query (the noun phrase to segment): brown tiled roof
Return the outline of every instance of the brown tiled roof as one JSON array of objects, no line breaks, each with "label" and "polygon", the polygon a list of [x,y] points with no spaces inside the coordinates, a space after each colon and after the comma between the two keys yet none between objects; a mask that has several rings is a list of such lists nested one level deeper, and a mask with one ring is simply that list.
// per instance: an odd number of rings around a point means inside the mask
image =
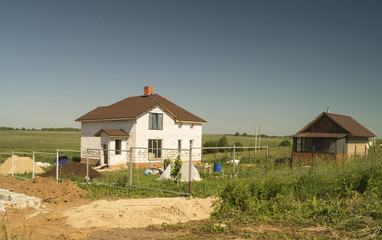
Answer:
[{"label": "brown tiled roof", "polygon": [[301,132],[303,133],[298,133],[294,135],[290,136],[293,137],[302,137],[319,138],[341,138],[346,136],[349,134],[339,133],[325,133],[307,132]]},{"label": "brown tiled roof", "polygon": [[359,123],[352,118],[348,116],[329,113],[324,112],[321,114],[315,119],[307,125],[296,134],[307,133],[306,130],[320,119],[325,116],[329,117],[330,119],[336,123],[345,130],[349,134],[355,137],[375,137],[375,135]]},{"label": "brown tiled roof", "polygon": [[129,137],[129,133],[128,135],[124,130],[120,129],[102,129],[98,131],[95,135],[96,136],[101,136],[101,135],[103,132],[107,134],[108,136],[113,137]]},{"label": "brown tiled roof", "polygon": [[206,121],[189,112],[164,98],[157,94],[153,94],[148,96],[142,96],[130,97],[120,101],[108,106],[99,107],[80,117],[75,121],[83,121],[106,120],[131,119],[136,119],[140,115],[152,107],[159,105],[167,111],[178,121],[185,122],[206,123]]}]

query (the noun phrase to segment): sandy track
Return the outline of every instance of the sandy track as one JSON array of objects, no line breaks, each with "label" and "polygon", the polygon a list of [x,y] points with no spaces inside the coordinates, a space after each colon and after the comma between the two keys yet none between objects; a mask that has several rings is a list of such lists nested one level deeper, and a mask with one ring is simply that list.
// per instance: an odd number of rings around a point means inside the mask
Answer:
[{"label": "sandy track", "polygon": [[63,215],[67,217],[66,224],[70,225],[76,228],[101,228],[105,229],[114,228],[133,228],[144,227],[155,224],[169,223],[173,224],[193,220],[199,220],[208,218],[213,210],[212,205],[214,198],[201,199],[195,198],[188,199],[180,198],[160,198],[138,199],[126,199],[113,201],[101,200],[95,201],[90,204],[72,208],[65,211]]}]

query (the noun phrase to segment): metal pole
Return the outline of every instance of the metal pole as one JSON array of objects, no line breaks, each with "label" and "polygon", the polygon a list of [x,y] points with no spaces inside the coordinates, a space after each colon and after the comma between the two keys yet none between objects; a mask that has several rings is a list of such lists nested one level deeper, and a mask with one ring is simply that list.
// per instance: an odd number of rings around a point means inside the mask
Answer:
[{"label": "metal pole", "polygon": [[33,152],[33,156],[32,161],[33,159],[32,170],[32,179],[34,179],[35,175],[35,152]]},{"label": "metal pole", "polygon": [[266,167],[268,170],[268,145],[266,145]]},{"label": "metal pole", "polygon": [[129,178],[130,183],[129,185],[131,189],[132,187],[132,180],[133,174],[132,165],[133,167],[132,162],[133,154],[133,150],[134,149],[130,148],[130,159],[129,170],[130,174],[129,172]]},{"label": "metal pole", "polygon": [[189,157],[189,193],[191,196],[192,186],[192,178],[191,174],[192,158],[192,145],[190,142]]},{"label": "metal pole", "polygon": [[257,123],[255,126],[255,154],[257,150]]},{"label": "metal pole", "polygon": [[235,176],[235,145],[233,145],[233,167],[232,165],[233,169],[233,174],[232,172],[233,179]]},{"label": "metal pole", "polygon": [[14,152],[12,152],[12,176],[14,176]]},{"label": "metal pole", "polygon": [[357,146],[355,145],[354,155],[356,158],[357,152]]},{"label": "metal pole", "polygon": [[89,177],[89,149],[87,149],[87,153],[86,156],[87,154],[86,159],[86,183],[88,183]]},{"label": "metal pole", "polygon": [[259,124],[259,134],[258,141],[259,139],[258,146],[261,147],[261,124]]},{"label": "metal pole", "polygon": [[59,182],[59,172],[58,174],[59,166],[59,151],[57,148],[56,153],[56,181]]}]

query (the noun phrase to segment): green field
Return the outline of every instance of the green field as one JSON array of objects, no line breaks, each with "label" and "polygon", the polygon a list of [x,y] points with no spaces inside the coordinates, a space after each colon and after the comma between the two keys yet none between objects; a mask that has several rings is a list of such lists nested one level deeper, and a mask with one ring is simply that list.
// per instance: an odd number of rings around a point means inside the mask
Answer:
[{"label": "green field", "polygon": [[36,151],[49,152],[54,152],[58,149],[80,150],[80,143],[81,131],[41,131],[37,130],[33,131],[17,130],[2,130],[0,133],[0,151],[3,152],[19,151],[28,152]]},{"label": "green field", "polygon": [[[24,151],[28,152],[35,151],[45,151],[54,152],[58,149],[63,149],[80,150],[80,143],[81,131],[44,131],[36,130],[32,131],[20,130],[0,130],[0,151],[4,152],[15,151]],[[255,139],[252,137],[234,136],[226,135],[227,139],[229,144],[232,145],[236,142],[240,142],[245,146],[254,146]],[[261,138],[261,145],[263,146],[267,145],[272,149],[278,148],[278,144],[285,138]],[[203,134],[202,139],[203,144],[206,142],[211,140],[216,141],[225,135],[215,134]]]}]

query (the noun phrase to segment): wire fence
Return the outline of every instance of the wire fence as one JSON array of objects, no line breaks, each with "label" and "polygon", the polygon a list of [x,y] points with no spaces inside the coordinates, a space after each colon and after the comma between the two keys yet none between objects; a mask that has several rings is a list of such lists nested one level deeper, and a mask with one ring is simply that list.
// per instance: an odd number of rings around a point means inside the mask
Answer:
[{"label": "wire fence", "polygon": [[[266,169],[273,167],[279,158],[291,158],[291,148],[274,149],[272,155],[268,146],[234,146],[228,147],[199,147],[183,149],[160,148],[160,151],[155,151],[151,148],[132,147],[127,150],[103,149],[86,149],[81,151],[56,149],[56,152],[18,152],[0,153],[0,161],[5,158],[11,158],[12,166],[10,175],[16,177],[30,180],[42,174],[36,172],[35,163],[39,161],[39,166],[44,166],[43,169],[54,173],[53,177],[58,181],[70,179],[76,182],[112,187],[126,190],[139,189],[151,190],[180,195],[192,195],[194,183],[198,186],[197,180],[192,178],[195,174],[202,178],[209,178],[211,177],[231,179],[242,176],[249,176],[246,172],[250,167]],[[176,183],[171,175],[160,179],[167,167],[172,164],[179,157],[185,169],[183,172],[183,180]],[[33,161],[31,173],[25,174],[15,171],[15,163],[17,155],[30,157]],[[83,163],[82,168],[72,173],[63,173],[65,161],[61,159],[62,155]],[[110,171],[107,167],[111,168],[115,165],[123,166],[122,170]],[[93,175],[94,169],[103,174],[99,176]]]}]

